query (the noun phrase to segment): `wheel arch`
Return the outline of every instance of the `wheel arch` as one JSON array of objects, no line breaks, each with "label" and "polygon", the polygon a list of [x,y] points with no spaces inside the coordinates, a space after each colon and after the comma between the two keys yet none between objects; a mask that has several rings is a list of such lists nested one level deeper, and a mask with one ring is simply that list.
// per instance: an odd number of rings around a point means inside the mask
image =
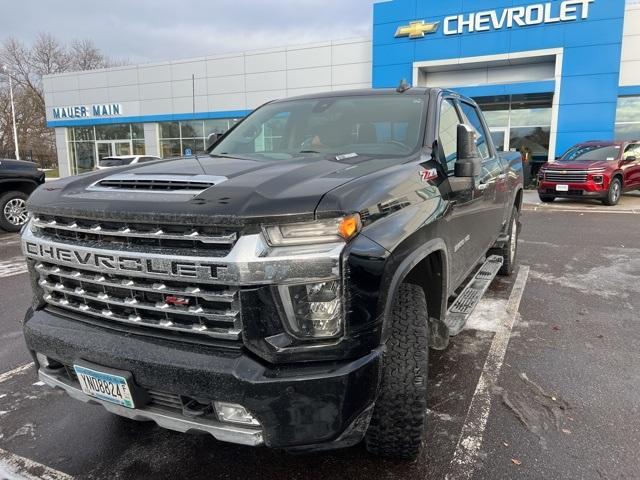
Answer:
[{"label": "wheel arch", "polygon": [[27,179],[20,180],[10,179],[5,180],[0,180],[0,195],[12,191],[19,191],[27,195],[29,195],[39,186],[35,181]]},{"label": "wheel arch", "polygon": [[[389,336],[389,315],[401,284],[406,281],[421,286],[424,292],[429,313],[429,321],[432,332],[430,336],[430,345],[436,348],[445,348],[448,341],[448,330],[444,324],[446,314],[449,288],[449,256],[445,242],[441,239],[432,239],[412,252],[398,265],[390,281],[382,312],[384,320],[382,334],[383,344]],[[433,278],[437,279],[434,286]]]}]

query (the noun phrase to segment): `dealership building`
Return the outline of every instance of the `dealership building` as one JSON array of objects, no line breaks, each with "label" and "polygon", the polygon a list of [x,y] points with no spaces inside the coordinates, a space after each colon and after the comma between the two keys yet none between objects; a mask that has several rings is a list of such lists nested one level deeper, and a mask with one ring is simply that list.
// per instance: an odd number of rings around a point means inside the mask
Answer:
[{"label": "dealership building", "polygon": [[[173,157],[203,150],[207,134],[224,132],[253,109],[270,100],[297,95],[348,89],[396,87],[403,78],[414,86],[451,88],[475,99],[484,111],[494,140],[499,149],[521,151],[525,160],[533,165],[555,157],[577,142],[598,139],[640,139],[640,1],[634,0],[402,0],[374,3],[372,37],[235,53],[48,76],[44,80],[48,125],[55,129],[61,177],[95,169],[97,159],[105,156],[135,154]],[[276,133],[267,131],[263,132],[265,142]]]}]

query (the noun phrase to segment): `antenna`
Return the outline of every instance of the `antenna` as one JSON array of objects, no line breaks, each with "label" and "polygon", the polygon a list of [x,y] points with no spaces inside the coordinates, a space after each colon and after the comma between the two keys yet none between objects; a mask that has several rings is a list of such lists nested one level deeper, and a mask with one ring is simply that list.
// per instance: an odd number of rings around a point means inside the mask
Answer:
[{"label": "antenna", "polygon": [[406,80],[406,79],[403,78],[400,82],[400,83],[396,90],[399,93],[403,93],[411,88],[411,85],[408,84]]},{"label": "antenna", "polygon": [[[196,146],[195,129],[192,128],[193,136],[192,141],[193,139],[193,145],[194,151],[192,151],[192,155],[194,156],[198,164],[203,171],[203,173],[207,173],[206,172],[200,161],[198,157]],[[195,74],[192,73],[192,121],[196,120],[195,119]]]}]

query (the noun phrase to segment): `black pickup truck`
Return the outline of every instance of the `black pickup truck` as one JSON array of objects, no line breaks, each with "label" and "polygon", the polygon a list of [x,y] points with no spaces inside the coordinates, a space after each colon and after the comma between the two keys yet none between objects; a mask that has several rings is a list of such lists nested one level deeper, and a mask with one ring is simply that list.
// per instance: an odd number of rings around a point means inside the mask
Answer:
[{"label": "black pickup truck", "polygon": [[45,182],[45,174],[32,162],[8,159],[0,159],[0,228],[6,231],[17,232],[26,223],[28,216],[26,205],[26,201],[28,197],[37,187]]},{"label": "black pickup truck", "polygon": [[202,430],[223,441],[303,452],[350,446],[363,440],[374,454],[414,459],[423,444],[429,348],[445,349],[451,335],[457,334],[496,273],[511,274],[515,263],[523,182],[520,155],[498,155],[476,103],[448,90],[400,87],[396,90],[362,90],[294,98],[267,103],[210,145],[208,155],[128,167],[59,180],[35,192],[27,205],[32,216],[21,241],[30,269],[35,299],[24,320],[24,333],[42,381],[81,401],[101,404],[111,413],[181,431]]}]

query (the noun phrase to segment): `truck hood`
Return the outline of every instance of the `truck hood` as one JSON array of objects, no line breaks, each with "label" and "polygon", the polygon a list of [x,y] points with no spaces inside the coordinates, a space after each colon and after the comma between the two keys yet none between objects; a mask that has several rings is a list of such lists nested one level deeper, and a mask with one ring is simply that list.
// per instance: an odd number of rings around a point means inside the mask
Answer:
[{"label": "truck hood", "polygon": [[600,168],[608,169],[617,167],[617,162],[613,161],[599,160],[588,160],[582,161],[576,160],[578,161],[572,161],[548,163],[544,165],[544,169],[549,170],[582,170]]},{"label": "truck hood", "polygon": [[[235,223],[240,218],[245,222],[251,219],[260,223],[264,218],[285,216],[292,221],[313,218],[316,207],[324,194],[354,179],[398,163],[398,159],[384,159],[361,156],[344,161],[313,155],[282,161],[224,157],[194,157],[164,161],[94,172],[49,183],[35,192],[29,200],[29,207],[32,211],[51,214],[120,219],[128,218],[139,220],[154,215],[180,223],[198,221],[208,223]],[[102,180],[123,174],[132,174],[137,178],[151,178],[158,176],[181,179],[199,175],[219,177],[215,185],[195,195],[157,191],[96,191],[90,187]]]}]

